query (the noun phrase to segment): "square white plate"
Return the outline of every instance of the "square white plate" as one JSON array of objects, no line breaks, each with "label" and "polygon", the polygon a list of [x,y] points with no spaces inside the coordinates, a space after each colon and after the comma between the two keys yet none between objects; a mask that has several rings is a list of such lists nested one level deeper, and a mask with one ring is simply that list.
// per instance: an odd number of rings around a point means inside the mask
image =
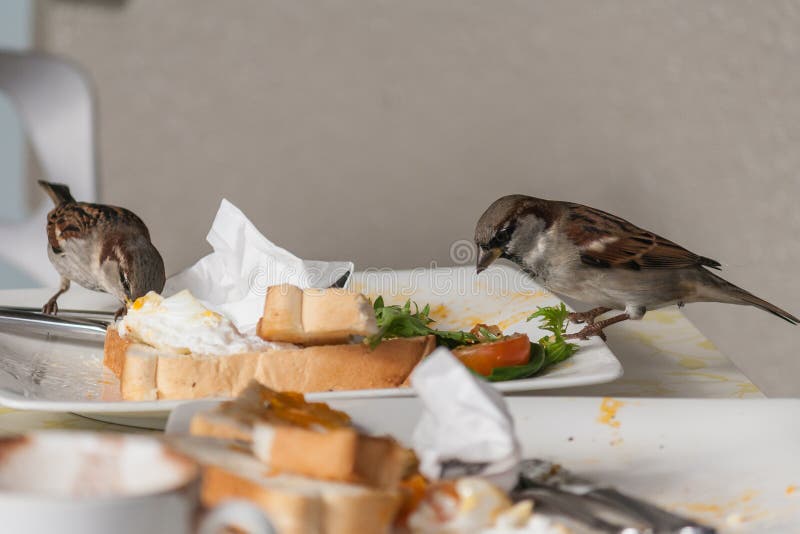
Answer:
[{"label": "square white plate", "polygon": [[[102,365],[102,346],[98,344],[80,344],[63,340],[45,340],[0,333],[0,405],[18,409],[95,414],[117,423],[153,425],[181,401],[155,401],[131,402],[102,400],[102,388],[117,380]],[[410,298],[421,305],[431,304],[431,314],[440,328],[470,329],[475,323],[499,324],[505,331],[527,333],[534,341],[547,334],[525,318],[538,307],[560,303],[556,297],[536,286],[517,270],[507,266],[495,267],[476,277],[473,267],[462,267],[395,271],[386,269],[354,273],[350,287],[372,296],[383,295],[387,303],[401,303]],[[622,366],[602,340],[595,338],[581,343],[581,349],[570,359],[550,369],[543,375],[529,379],[497,383],[495,387],[504,392],[518,392],[578,386],[612,381],[622,375]],[[73,289],[59,300],[62,308],[114,309],[117,305],[106,295]],[[315,400],[409,396],[414,392],[409,388],[326,392],[308,395]],[[0,291],[0,305],[40,306],[49,296],[48,290]]]},{"label": "square white plate", "polygon": [[[600,482],[716,528],[722,533],[781,533],[800,532],[800,463],[796,460],[800,446],[800,427],[796,423],[800,400],[792,399],[616,399],[518,396],[506,398],[523,451],[523,458],[540,458],[558,463],[584,477]],[[422,407],[416,398],[331,400],[333,407],[347,412],[359,426],[374,434],[391,434],[408,446]],[[199,409],[210,409],[214,403],[199,402],[182,405],[170,416],[167,434],[185,434],[191,415]]]}]

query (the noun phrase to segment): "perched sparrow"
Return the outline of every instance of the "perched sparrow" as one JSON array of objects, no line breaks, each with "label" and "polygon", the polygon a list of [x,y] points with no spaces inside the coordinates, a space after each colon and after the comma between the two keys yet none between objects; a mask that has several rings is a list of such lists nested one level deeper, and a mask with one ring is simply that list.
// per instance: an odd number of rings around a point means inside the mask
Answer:
[{"label": "perched sparrow", "polygon": [[[587,326],[571,337],[584,339],[595,334],[604,338],[602,331],[606,326],[628,319],[641,319],[648,310],[675,304],[680,305],[691,302],[718,302],[756,306],[794,324],[800,322],[798,318],[779,308],[730,283],[708,270],[721,268],[719,262],[696,254],[668,240],[603,211],[575,203],[545,200],[522,195],[509,195],[496,200],[481,216],[475,229],[475,242],[479,250],[476,271],[481,272],[499,257],[509,259],[518,265],[539,284],[551,291],[598,307],[587,312],[571,314],[573,322],[586,322]],[[622,314],[595,323],[596,317],[612,310],[625,310]]]},{"label": "perched sparrow", "polygon": [[60,290],[43,306],[43,313],[57,314],[57,298],[69,289],[71,280],[88,289],[110,293],[122,301],[124,305],[117,313],[124,313],[126,301],[135,299],[151,291],[161,292],[165,283],[165,271],[162,258],[150,240],[149,231],[140,218],[127,209],[106,205],[76,202],[66,185],[38,181],[57,206],[47,215],[48,257],[61,276]]}]

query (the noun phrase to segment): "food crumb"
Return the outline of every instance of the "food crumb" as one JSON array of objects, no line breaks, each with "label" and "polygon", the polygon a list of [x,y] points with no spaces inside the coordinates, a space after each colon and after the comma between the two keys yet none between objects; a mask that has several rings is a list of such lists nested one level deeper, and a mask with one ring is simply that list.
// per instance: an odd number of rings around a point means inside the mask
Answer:
[{"label": "food crumb", "polygon": [[743,502],[748,502],[752,500],[752,499],[759,493],[753,490],[748,490],[742,495],[741,500]]},{"label": "food crumb", "polygon": [[[724,512],[721,506],[716,504],[698,503],[690,503],[685,505],[685,508],[691,512],[695,513],[708,514],[713,514],[719,516]],[[738,515],[736,514],[729,514],[732,515]]]},{"label": "food crumb", "polygon": [[440,321],[447,318],[450,314],[450,311],[445,304],[441,304],[434,307],[430,310],[429,316],[436,321]]},{"label": "food crumb", "polygon": [[786,495],[791,495],[795,494],[798,489],[798,486],[794,485],[788,485],[785,491]]},{"label": "food crumb", "polygon": [[597,420],[602,424],[605,424],[614,428],[619,428],[620,424],[620,421],[616,420],[617,411],[624,405],[624,403],[609,397],[607,397],[602,400],[600,408],[600,414]]}]

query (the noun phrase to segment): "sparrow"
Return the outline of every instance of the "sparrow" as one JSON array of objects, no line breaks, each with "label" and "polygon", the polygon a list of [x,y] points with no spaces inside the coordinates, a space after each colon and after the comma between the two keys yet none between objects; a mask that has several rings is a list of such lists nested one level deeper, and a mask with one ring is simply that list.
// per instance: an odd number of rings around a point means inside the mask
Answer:
[{"label": "sparrow", "polygon": [[[722,268],[718,261],[698,255],[675,243],[607,212],[577,203],[541,199],[523,195],[509,195],[498,199],[489,206],[477,222],[474,241],[478,248],[477,273],[482,272],[498,258],[509,259],[547,290],[597,307],[586,312],[569,314],[571,322],[588,324],[582,330],[568,337],[584,339],[594,335],[605,339],[603,328],[628,319],[639,320],[648,310],[694,302],[717,302],[755,306],[796,325],[800,319],[784,310],[728,282],[710,270]],[[597,317],[613,310],[622,310],[620,314],[598,322]]]},{"label": "sparrow", "polygon": [[151,241],[148,229],[138,216],[124,208],[100,204],[77,202],[66,185],[39,180],[39,184],[53,201],[56,207],[47,214],[48,258],[61,276],[61,283],[58,291],[43,307],[43,313],[55,315],[58,310],[57,299],[69,289],[71,281],[91,290],[107,292],[122,301],[123,305],[117,312],[117,317],[125,313],[125,303],[134,300],[150,291],[162,292],[165,282],[165,270],[162,257]]}]

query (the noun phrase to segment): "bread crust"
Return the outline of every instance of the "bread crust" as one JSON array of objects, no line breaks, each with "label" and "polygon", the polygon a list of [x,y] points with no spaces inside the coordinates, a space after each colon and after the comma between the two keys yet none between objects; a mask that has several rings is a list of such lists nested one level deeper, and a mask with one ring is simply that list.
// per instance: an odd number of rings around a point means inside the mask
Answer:
[{"label": "bread crust", "polygon": [[121,378],[125,360],[126,351],[131,342],[119,335],[117,328],[112,323],[107,330],[104,345],[104,365],[112,371],[117,378]]},{"label": "bread crust", "polygon": [[119,380],[120,393],[123,400],[157,400],[156,376],[159,357],[158,351],[145,345],[134,343],[120,336],[113,324],[107,329],[104,347],[104,365],[110,369]]},{"label": "bread crust", "polygon": [[[402,500],[399,491],[387,491],[344,485],[331,486],[330,483],[308,481],[302,490],[279,485],[280,478],[247,476],[219,466],[209,465],[204,468],[201,498],[204,505],[210,508],[230,499],[245,499],[259,506],[268,516],[280,533],[296,534],[381,534],[388,533]],[[303,480],[295,477],[295,481]]]},{"label": "bread crust", "polygon": [[104,362],[119,378],[123,400],[192,399],[214,397],[236,397],[254,379],[270,388],[281,391],[311,392],[402,387],[415,366],[436,347],[434,336],[386,340],[372,350],[362,344],[315,346],[292,349],[280,349],[220,356],[210,356],[191,354],[164,353],[138,343],[132,343],[120,337],[113,325],[107,330]]},{"label": "bread crust", "polygon": [[318,289],[301,289],[295,286],[286,284],[268,287],[263,314],[257,326],[257,334],[262,338],[269,341],[277,341],[303,345],[329,345],[346,343],[356,336],[368,336],[377,332],[377,328],[374,311],[367,298],[362,294],[338,288]]},{"label": "bread crust", "polygon": [[401,446],[392,438],[361,435],[353,428],[344,428],[323,432],[316,432],[301,428],[286,426],[276,426],[268,465],[280,472],[288,472],[323,479],[364,484],[378,488],[396,488],[414,462],[413,454]]},{"label": "bread crust", "polygon": [[265,489],[255,480],[243,477],[233,472],[217,466],[210,465],[203,468],[203,479],[201,493],[201,499],[204,505],[210,508],[231,499],[243,499],[252,502],[264,511],[279,533],[300,534],[322,532],[323,502],[317,496],[294,492],[269,491]]},{"label": "bread crust", "polygon": [[197,436],[204,436],[249,443],[252,441],[252,424],[242,421],[236,420],[230,417],[212,412],[200,413],[194,415],[190,423],[190,434]]},{"label": "bread crust", "polygon": [[190,426],[191,435],[240,441],[250,447],[253,453],[273,471],[281,473],[291,473],[321,479],[358,483],[378,488],[396,488],[402,479],[415,468],[417,462],[413,451],[403,448],[394,438],[364,435],[351,425],[349,419],[340,420],[320,410],[318,403],[303,404],[279,399],[281,394],[270,390],[255,382],[251,382],[243,393],[232,401],[224,402],[212,409],[194,414]]},{"label": "bread crust", "polygon": [[165,440],[175,451],[193,459],[202,466],[201,500],[205,506],[212,507],[230,499],[246,499],[263,509],[280,533],[361,534],[379,534],[388,533],[403,500],[402,490],[397,486],[387,489],[377,489],[349,483],[324,481],[301,476],[272,473],[237,442],[216,439],[166,435]]},{"label": "bread crust", "polygon": [[120,391],[123,399],[150,400],[155,400],[159,399],[157,383],[158,367],[160,359],[158,351],[143,345],[134,343],[127,347],[120,380]]}]

